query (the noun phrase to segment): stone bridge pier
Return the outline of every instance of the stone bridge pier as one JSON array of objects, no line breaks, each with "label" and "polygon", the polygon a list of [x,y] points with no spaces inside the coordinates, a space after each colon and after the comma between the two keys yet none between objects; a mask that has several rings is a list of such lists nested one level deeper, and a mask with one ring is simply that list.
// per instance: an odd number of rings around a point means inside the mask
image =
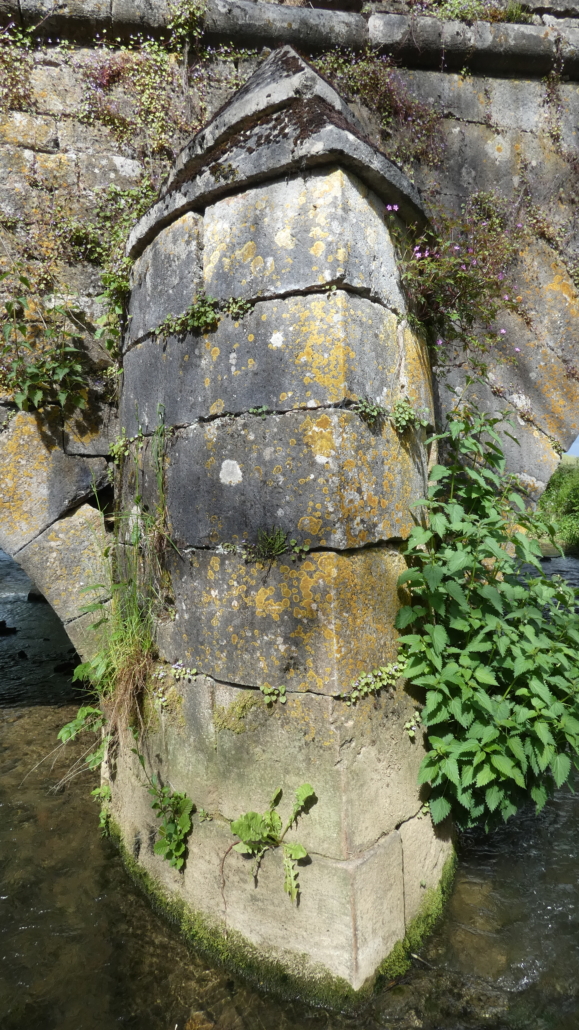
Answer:
[{"label": "stone bridge pier", "polygon": [[[156,624],[160,658],[195,671],[176,682],[162,668],[143,747],[163,782],[189,795],[211,818],[195,818],[183,874],[153,854],[156,822],[135,755],[122,746],[112,777],[112,813],[127,848],[164,898],[182,907],[186,924],[202,945],[267,981],[267,969],[312,985],[330,981],[357,991],[370,981],[437,886],[452,844],[423,817],[416,776],[424,749],[403,730],[416,711],[403,683],[352,706],[341,699],[358,676],[396,658],[397,579],[405,564],[398,548],[413,526],[410,506],[425,490],[428,463],[424,429],[398,434],[387,418],[370,426],[352,405],[361,398],[388,408],[401,397],[432,412],[430,368],[424,344],[408,328],[389,226],[425,222],[420,200],[407,178],[366,140],[359,123],[339,95],[288,47],[276,51],[180,155],[163,197],[133,230],[128,250],[135,259],[120,419],[129,438],[142,433],[135,455],[140,503],[165,506],[172,544],[165,553],[170,612]],[[301,891],[297,906],[284,893],[281,849],[267,852],[255,883],[247,858],[231,850],[230,821],[250,810],[262,812],[279,786],[284,791],[279,813],[286,818],[297,786],[310,782],[318,800],[287,835],[309,851],[299,871]],[[202,293],[221,304],[221,320],[209,330],[175,332],[176,321]],[[304,551],[255,561],[260,532],[276,530]],[[129,460],[121,489],[124,510],[135,504],[134,464]],[[161,478],[151,440],[163,420],[166,442]],[[265,703],[264,693],[284,687],[288,702]]]}]

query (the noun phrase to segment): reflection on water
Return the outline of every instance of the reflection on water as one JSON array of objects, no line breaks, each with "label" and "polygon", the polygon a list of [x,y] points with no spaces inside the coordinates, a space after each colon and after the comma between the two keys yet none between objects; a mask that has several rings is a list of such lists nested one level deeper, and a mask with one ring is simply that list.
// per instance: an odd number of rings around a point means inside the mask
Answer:
[{"label": "reflection on water", "polygon": [[[122,1027],[144,1030],[347,1030],[408,1030],[417,1026],[430,1030],[575,1030],[579,1025],[579,893],[578,875],[579,801],[569,792],[560,792],[538,820],[528,811],[489,838],[472,834],[463,839],[454,893],[442,922],[404,982],[378,996],[363,1017],[336,1016],[265,997],[189,952],[173,928],[157,915],[127,877],[112,844],[98,836],[97,809],[88,796],[97,778],[88,774],[76,779],[64,792],[50,792],[79,752],[59,752],[36,767],[54,747],[59,727],[75,713],[67,664],[74,657],[61,625],[48,605],[26,601],[31,586],[13,573],[13,566],[0,561],[0,1023],[2,1030],[111,1030]],[[547,572],[563,574],[579,586],[579,559],[555,559],[545,565]]]}]

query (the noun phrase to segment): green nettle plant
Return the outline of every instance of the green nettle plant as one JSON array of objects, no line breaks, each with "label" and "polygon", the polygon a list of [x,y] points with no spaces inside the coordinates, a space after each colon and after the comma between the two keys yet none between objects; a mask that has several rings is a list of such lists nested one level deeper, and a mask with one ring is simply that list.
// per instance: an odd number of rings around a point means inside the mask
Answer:
[{"label": "green nettle plant", "polygon": [[74,342],[79,335],[74,313],[69,306],[51,294],[44,296],[35,291],[30,279],[17,266],[9,272],[0,272],[0,283],[17,281],[17,289],[0,307],[0,385],[13,394],[17,407],[27,411],[54,404],[64,407],[85,409],[87,379],[81,353]]},{"label": "green nettle plant", "polygon": [[160,821],[158,833],[160,838],[154,844],[154,853],[168,861],[171,867],[181,870],[185,863],[187,856],[186,840],[192,828],[192,813],[195,809],[194,803],[186,794],[174,791],[167,785],[162,785],[156,774],[149,775],[146,769],[144,756],[134,747],[133,752],[137,757],[147,780],[149,794],[153,799],[151,807]]},{"label": "green nettle plant", "polygon": [[410,603],[400,609],[396,625],[407,633],[400,640],[410,682],[426,691],[421,720],[427,732],[428,751],[420,769],[419,782],[431,784],[430,811],[435,824],[451,814],[460,829],[482,824],[488,831],[499,819],[506,820],[531,798],[539,812],[554,789],[568,780],[572,767],[579,768],[579,617],[576,611],[579,593],[559,578],[549,580],[542,574],[538,538],[553,538],[554,528],[540,513],[529,510],[504,469],[505,462],[497,427],[506,422],[465,407],[453,413],[446,432],[435,436],[447,457],[447,464],[434,466],[427,497],[421,501],[422,522],[410,534],[406,555],[409,566],[398,582],[410,591]]},{"label": "green nettle plant", "polygon": [[281,847],[283,852],[284,880],[284,889],[293,901],[297,901],[299,893],[299,884],[297,862],[307,858],[308,854],[303,845],[284,840],[288,831],[300,815],[306,813],[317,799],[313,788],[308,784],[303,784],[296,790],[294,802],[289,818],[284,826],[276,809],[282,797],[281,788],[276,791],[265,813],[248,812],[231,822],[231,831],[239,838],[239,842],[233,845],[233,849],[239,853],[254,858],[253,875],[256,882],[261,861],[267,851]]}]

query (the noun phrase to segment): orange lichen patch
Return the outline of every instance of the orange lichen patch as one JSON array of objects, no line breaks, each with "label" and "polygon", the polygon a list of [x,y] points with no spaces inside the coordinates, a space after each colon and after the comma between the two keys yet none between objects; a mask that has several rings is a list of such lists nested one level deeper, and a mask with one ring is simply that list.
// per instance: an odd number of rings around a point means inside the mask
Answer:
[{"label": "orange lichen patch", "polygon": [[61,449],[62,433],[59,411],[55,410],[37,418],[31,414],[20,412],[12,419],[7,429],[0,434],[0,505],[2,509],[2,522],[0,536],[0,545],[10,553],[16,552],[63,514],[74,502],[90,493],[92,476],[103,476],[105,461],[99,458],[88,461],[82,458],[65,455]]},{"label": "orange lichen patch", "polygon": [[173,632],[187,631],[186,660],[196,667],[226,681],[255,686],[284,682],[289,690],[335,693],[348,689],[351,680],[363,670],[392,659],[396,652],[394,621],[398,608],[397,577],[406,565],[398,551],[370,547],[356,554],[343,555],[333,552],[314,552],[304,561],[293,564],[247,564],[237,555],[222,556],[218,571],[205,551],[193,551],[188,570],[175,565],[174,583],[181,626]]}]

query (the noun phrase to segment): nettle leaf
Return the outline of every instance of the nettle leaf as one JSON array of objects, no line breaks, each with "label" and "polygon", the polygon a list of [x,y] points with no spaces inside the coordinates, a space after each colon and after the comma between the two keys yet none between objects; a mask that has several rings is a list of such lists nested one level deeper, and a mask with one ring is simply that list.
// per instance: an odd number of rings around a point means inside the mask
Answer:
[{"label": "nettle leaf", "polygon": [[497,685],[497,681],[495,676],[491,670],[480,664],[474,671],[474,675],[479,682],[488,685]]},{"label": "nettle leaf", "polygon": [[490,602],[497,610],[501,614],[503,614],[503,605],[501,597],[497,589],[489,584],[487,584],[479,588],[478,593]]},{"label": "nettle leaf", "polygon": [[569,757],[566,753],[560,753],[555,756],[551,763],[551,770],[557,787],[560,788],[568,778],[571,770],[571,761]]},{"label": "nettle leaf", "polygon": [[406,605],[398,611],[395,621],[395,625],[397,629],[404,629],[409,625],[416,621],[419,616],[415,609]]},{"label": "nettle leaf", "polygon": [[437,588],[442,581],[443,577],[443,570],[439,567],[435,565],[425,565],[423,568],[423,572],[424,578],[430,590],[433,591]]},{"label": "nettle leaf", "polygon": [[435,825],[444,820],[451,813],[451,803],[444,797],[438,797],[430,799],[430,812],[432,820]]},{"label": "nettle leaf", "polygon": [[496,773],[489,764],[485,764],[478,773],[476,779],[476,787],[482,787],[491,782],[496,778]]},{"label": "nettle leaf", "polygon": [[440,654],[448,643],[448,634],[442,625],[437,625],[431,628],[430,635],[434,649],[438,655]]},{"label": "nettle leaf", "polygon": [[485,799],[487,806],[491,812],[494,812],[503,798],[504,792],[500,789],[498,785],[495,784],[489,787],[485,793]]},{"label": "nettle leaf", "polygon": [[463,550],[458,550],[451,554],[447,561],[447,570],[451,575],[463,569],[471,563],[472,559],[471,553]]},{"label": "nettle leaf", "polygon": [[[468,610],[469,606],[464,590],[456,580],[448,580],[445,584],[445,588],[447,591],[459,605],[464,610]],[[464,624],[468,627],[468,623]]]}]

